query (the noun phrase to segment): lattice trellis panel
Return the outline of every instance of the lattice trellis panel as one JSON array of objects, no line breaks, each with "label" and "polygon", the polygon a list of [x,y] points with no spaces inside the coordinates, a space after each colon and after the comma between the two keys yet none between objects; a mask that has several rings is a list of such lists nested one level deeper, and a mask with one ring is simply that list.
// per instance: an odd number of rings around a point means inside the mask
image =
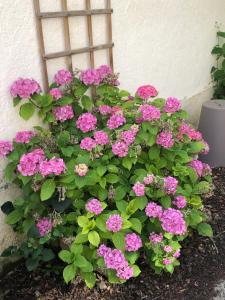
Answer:
[{"label": "lattice trellis panel", "polygon": [[[114,44],[112,40],[112,20],[111,16],[113,12],[111,5],[111,0],[105,0],[105,8],[99,9],[92,9],[91,4],[91,0],[85,0],[85,10],[68,10],[67,0],[61,0],[61,11],[49,12],[41,12],[40,5],[40,0],[33,0],[37,23],[37,28],[40,52],[41,57],[42,61],[42,65],[44,81],[44,90],[48,91],[49,81],[48,66],[47,61],[59,58],[66,58],[67,69],[73,69],[72,55],[78,55],[76,54],[89,53],[90,67],[93,68],[95,67],[95,52],[99,50],[105,49],[108,53],[108,60],[111,67],[113,68],[113,48]],[[64,39],[65,49],[66,50],[52,53],[46,53],[45,46],[43,27],[43,20],[51,18],[63,18],[63,33]],[[88,46],[86,47],[74,49],[71,48],[71,36],[69,22],[69,18],[77,17],[82,16],[87,19]],[[95,15],[105,15],[107,19],[106,25],[107,27],[107,41],[103,44],[99,44],[95,45],[93,42],[93,31],[92,16]]]}]

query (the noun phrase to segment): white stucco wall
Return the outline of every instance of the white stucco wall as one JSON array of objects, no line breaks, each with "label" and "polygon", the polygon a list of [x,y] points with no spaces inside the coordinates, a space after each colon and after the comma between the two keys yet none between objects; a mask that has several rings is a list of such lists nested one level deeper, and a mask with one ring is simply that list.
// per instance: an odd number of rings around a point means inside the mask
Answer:
[{"label": "white stucco wall", "polygon": [[[191,113],[192,120],[197,122],[201,103],[211,98],[210,70],[214,60],[210,53],[216,42],[216,30],[215,23],[218,22],[223,30],[225,23],[225,0],[112,0],[112,5],[114,9],[113,20],[113,39],[115,43],[114,56],[115,70],[120,72],[121,87],[134,92],[139,85],[149,83],[154,85],[160,90],[160,96],[176,96],[183,100],[184,107]],[[12,138],[16,131],[29,128],[34,124],[38,123],[38,119],[26,122],[19,118],[17,109],[13,108],[11,99],[8,92],[9,84],[18,77],[32,77],[41,82],[42,79],[32,0],[0,0],[0,59],[1,63],[0,72],[0,133],[1,139]],[[63,50],[62,20],[52,19],[44,22],[44,28],[46,40],[46,51],[53,52]],[[72,48],[87,47],[87,30],[86,19],[82,17],[70,18],[70,27],[72,39]],[[104,43],[106,34],[105,25],[106,20],[104,16],[94,16],[93,20],[94,34],[94,44]],[[8,226],[4,224],[4,219],[0,212],[0,250],[10,244],[14,239],[13,235]],[[7,200],[12,199],[14,195],[14,189],[6,187],[4,180],[0,179],[0,204]],[[59,0],[41,0],[42,11],[60,10]],[[73,58],[74,64],[78,67],[82,68],[88,67],[88,57],[86,53]],[[51,79],[56,70],[64,66],[64,59],[58,59],[49,63],[49,71]],[[84,0],[68,0],[70,9],[84,9]],[[108,63],[105,51],[99,51],[96,55],[96,64]],[[105,0],[92,0],[94,8],[102,8]],[[5,160],[0,160],[0,171],[5,164]]]}]

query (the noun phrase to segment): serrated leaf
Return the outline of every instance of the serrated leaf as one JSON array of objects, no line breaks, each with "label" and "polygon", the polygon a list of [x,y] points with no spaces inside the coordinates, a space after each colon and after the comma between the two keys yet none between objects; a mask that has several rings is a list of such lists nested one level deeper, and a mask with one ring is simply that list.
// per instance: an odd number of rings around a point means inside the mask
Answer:
[{"label": "serrated leaf", "polygon": [[50,198],[53,194],[55,190],[56,186],[54,179],[47,179],[44,183],[41,188],[41,192],[40,196],[42,201],[44,201]]},{"label": "serrated leaf", "polygon": [[199,234],[203,236],[210,237],[214,236],[213,235],[213,231],[212,228],[209,224],[205,223],[200,223],[199,225],[198,223],[197,229]]},{"label": "serrated leaf", "polygon": [[130,221],[132,225],[131,224],[131,228],[140,234],[141,234],[142,228],[142,224],[140,220],[136,218],[132,218],[128,220]]},{"label": "serrated leaf", "polygon": [[27,120],[31,118],[35,111],[35,106],[31,103],[26,103],[20,106],[20,110],[19,113],[21,117],[25,120]]},{"label": "serrated leaf", "polygon": [[66,283],[68,284],[69,282],[70,281],[74,279],[76,275],[76,266],[73,264],[69,264],[71,265],[66,266],[63,271],[63,277]]},{"label": "serrated leaf", "polygon": [[116,248],[121,250],[125,250],[125,233],[120,232],[116,232],[118,233],[115,233],[112,235],[112,239],[113,243]]},{"label": "serrated leaf", "polygon": [[88,234],[88,239],[91,244],[96,247],[98,247],[98,246],[100,242],[100,238],[99,234],[95,231],[90,231]]}]

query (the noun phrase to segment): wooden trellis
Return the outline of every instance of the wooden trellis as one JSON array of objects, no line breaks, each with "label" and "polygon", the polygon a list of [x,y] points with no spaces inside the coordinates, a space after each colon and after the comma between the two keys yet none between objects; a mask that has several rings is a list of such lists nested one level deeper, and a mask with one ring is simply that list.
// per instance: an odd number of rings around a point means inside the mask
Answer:
[{"label": "wooden trellis", "polygon": [[[91,9],[91,0],[85,0],[86,8],[85,10],[68,10],[67,4],[67,0],[61,0],[61,11],[53,12],[41,12],[40,7],[40,0],[34,0],[34,7],[36,16],[36,20],[39,43],[40,53],[42,61],[42,65],[44,81],[44,90],[47,91],[49,84],[49,79],[48,72],[47,61],[50,60],[63,57],[66,58],[67,69],[73,69],[72,58],[73,55],[84,53],[89,53],[90,65],[91,69],[95,67],[95,51],[105,49],[108,51],[109,61],[110,66],[113,68],[113,48],[114,44],[112,41],[112,21],[111,16],[113,12],[111,5],[111,0],[106,0],[106,7],[102,9]],[[64,40],[65,46],[65,50],[63,51],[51,53],[46,53],[45,48],[42,19],[48,19],[50,18],[63,18]],[[83,48],[73,49],[71,48],[71,44],[69,22],[68,18],[77,16],[82,16],[86,17],[87,21],[88,39],[88,46]],[[106,15],[107,19],[107,42],[103,44],[94,45],[93,40],[92,15]]]}]

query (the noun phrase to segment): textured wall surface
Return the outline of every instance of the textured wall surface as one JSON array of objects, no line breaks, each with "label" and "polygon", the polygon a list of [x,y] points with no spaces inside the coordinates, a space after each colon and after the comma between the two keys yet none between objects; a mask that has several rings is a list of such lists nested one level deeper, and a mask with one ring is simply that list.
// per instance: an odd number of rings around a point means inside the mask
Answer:
[{"label": "textured wall surface", "polygon": [[[112,0],[112,5],[114,9],[113,22],[113,39],[115,43],[114,56],[115,70],[120,72],[121,86],[134,92],[140,84],[152,83],[160,90],[160,96],[176,96],[183,100],[184,107],[190,112],[193,121],[197,122],[201,104],[211,97],[210,70],[214,60],[210,54],[212,48],[216,42],[216,31],[215,22],[219,23],[223,30],[224,22],[225,0]],[[1,0],[0,5],[0,59],[1,63],[0,74],[0,133],[1,139],[13,138],[18,129],[22,130],[27,129],[38,123],[37,117],[27,123],[20,119],[17,111],[12,105],[12,101],[7,90],[11,82],[18,77],[32,77],[41,82],[42,79],[32,0]],[[44,22],[46,50],[50,52],[63,50],[63,40],[62,21],[53,19]],[[87,46],[87,28],[86,19],[82,17],[70,18],[71,41],[73,49]],[[104,16],[94,16],[93,20],[94,34],[94,43],[104,43],[106,38],[106,20]],[[16,241],[11,229],[4,222],[4,217],[0,212],[0,251],[11,243]],[[0,204],[5,201],[13,199],[15,195],[15,188],[3,182],[1,170],[0,175]],[[60,10],[60,0],[41,0],[41,7],[43,11]],[[88,57],[86,53],[73,58],[74,64],[78,67],[82,68],[88,67]],[[57,69],[64,66],[64,59],[58,59],[49,63],[49,73],[51,78]],[[68,0],[70,9],[84,9],[84,0]],[[99,51],[96,55],[96,64],[108,63],[105,51]],[[104,0],[92,0],[94,8],[104,8]],[[0,160],[0,171],[4,166],[6,161]]]}]

